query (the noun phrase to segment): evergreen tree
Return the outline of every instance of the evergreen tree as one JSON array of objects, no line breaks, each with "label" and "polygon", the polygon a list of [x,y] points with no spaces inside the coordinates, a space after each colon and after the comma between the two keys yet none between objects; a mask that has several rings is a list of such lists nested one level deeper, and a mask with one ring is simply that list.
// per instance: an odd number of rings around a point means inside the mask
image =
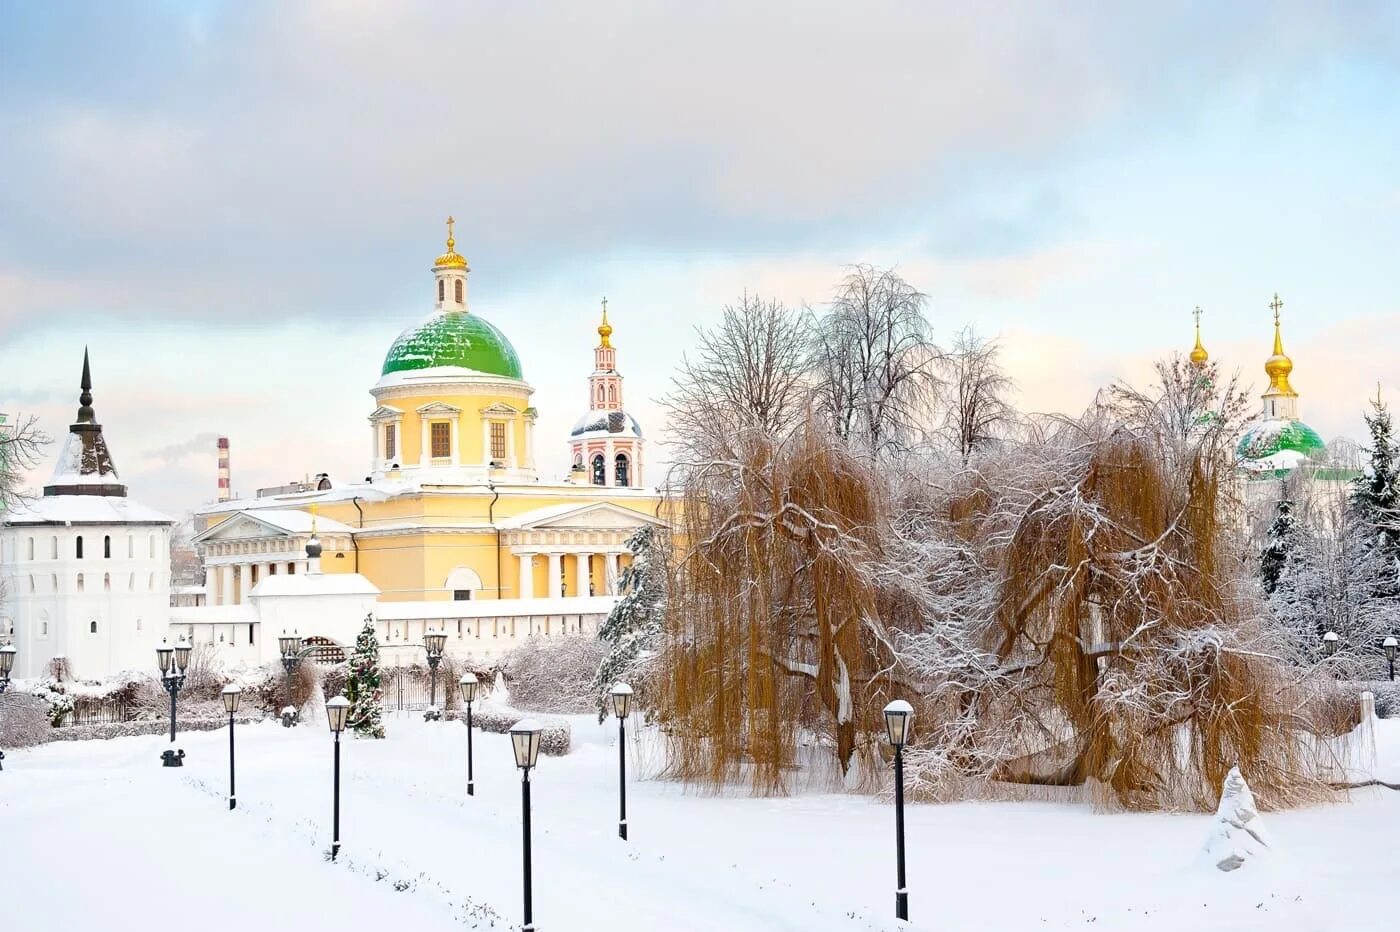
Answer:
[{"label": "evergreen tree", "polygon": [[664,618],[666,594],[666,540],[663,531],[648,525],[634,533],[626,544],[633,560],[622,571],[619,583],[623,594],[599,630],[599,638],[611,646],[601,661],[591,687],[597,698],[600,722],[609,715],[608,694],[613,683],[633,679],[644,672],[645,662],[659,641]]},{"label": "evergreen tree", "polygon": [[1281,499],[1277,505],[1277,512],[1267,531],[1267,542],[1262,552],[1260,562],[1260,570],[1263,587],[1266,594],[1272,595],[1276,590],[1290,554],[1296,546],[1298,531],[1297,520],[1293,513],[1293,502],[1288,499]]},{"label": "evergreen tree", "polygon": [[379,652],[373,616],[367,615],[362,630],[357,638],[355,648],[349,661],[349,669],[346,685],[346,696],[351,705],[348,715],[348,727],[356,733],[364,737],[385,738],[380,692],[381,674],[379,666]]},{"label": "evergreen tree", "polygon": [[1393,595],[1400,591],[1396,584],[1396,563],[1400,558],[1400,478],[1397,474],[1397,460],[1400,456],[1393,438],[1391,417],[1388,407],[1378,396],[1371,404],[1372,411],[1364,417],[1371,435],[1370,462],[1364,474],[1355,481],[1350,497],[1352,515],[1361,527],[1369,532],[1370,546],[1377,550],[1388,569],[1383,575],[1381,595]]}]

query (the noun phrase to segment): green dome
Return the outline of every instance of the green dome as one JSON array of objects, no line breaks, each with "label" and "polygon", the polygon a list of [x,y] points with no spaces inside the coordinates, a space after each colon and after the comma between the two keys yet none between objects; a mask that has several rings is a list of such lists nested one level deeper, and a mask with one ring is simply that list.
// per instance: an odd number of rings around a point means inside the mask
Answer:
[{"label": "green dome", "polygon": [[1326,451],[1326,446],[1318,434],[1303,422],[1295,420],[1270,419],[1261,422],[1249,428],[1241,438],[1237,446],[1236,453],[1244,459],[1259,460],[1284,451],[1292,451],[1310,459],[1317,458]]},{"label": "green dome", "polygon": [[386,355],[382,374],[441,367],[456,367],[519,380],[523,379],[521,364],[514,348],[502,332],[479,315],[463,312],[437,314],[424,323],[406,330],[396,339]]}]

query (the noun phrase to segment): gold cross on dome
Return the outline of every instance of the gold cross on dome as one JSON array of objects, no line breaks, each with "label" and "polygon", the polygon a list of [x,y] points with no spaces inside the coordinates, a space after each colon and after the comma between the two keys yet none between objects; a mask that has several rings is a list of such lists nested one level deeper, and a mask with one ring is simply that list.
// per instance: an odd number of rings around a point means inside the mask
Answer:
[{"label": "gold cross on dome", "polygon": [[1193,315],[1197,329],[1199,329],[1200,321],[1203,311],[1198,305],[1193,311]]},{"label": "gold cross on dome", "polygon": [[601,302],[604,315],[606,315],[607,309],[608,299],[604,296]]},{"label": "gold cross on dome", "polygon": [[453,217],[450,214],[446,221],[448,229],[448,239],[450,243],[453,239],[454,235],[453,228],[455,221]]},{"label": "gold cross on dome", "polygon": [[1270,306],[1274,313],[1275,321],[1278,322],[1280,315],[1281,308],[1284,306],[1278,294],[1275,292],[1273,300],[1269,306]]}]

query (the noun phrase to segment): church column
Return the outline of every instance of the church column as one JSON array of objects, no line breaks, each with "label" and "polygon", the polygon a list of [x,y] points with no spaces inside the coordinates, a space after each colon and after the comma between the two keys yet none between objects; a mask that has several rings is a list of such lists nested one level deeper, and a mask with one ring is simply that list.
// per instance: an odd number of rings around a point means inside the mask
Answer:
[{"label": "church column", "polygon": [[561,568],[562,554],[558,552],[549,552],[548,557],[548,566],[546,588],[546,597],[551,598],[562,598],[562,572]]},{"label": "church column", "polygon": [[423,468],[431,465],[431,453],[430,420],[425,416],[420,413],[421,441],[419,464]]},{"label": "church column", "polygon": [[506,448],[507,455],[506,462],[508,466],[512,468],[516,467],[517,463],[515,440],[516,436],[515,427],[516,418],[512,417],[506,424]]},{"label": "church column", "polygon": [[605,572],[606,576],[605,585],[605,590],[607,594],[616,594],[619,573],[618,562],[619,553],[612,551],[605,554],[606,567]]},{"label": "church column", "polygon": [[591,553],[582,552],[576,555],[576,592],[579,597],[585,597],[589,595]]},{"label": "church column", "polygon": [[491,461],[490,428],[490,421],[489,417],[483,416],[482,423],[482,435],[483,457],[482,464],[488,467]]},{"label": "church column", "polygon": [[605,443],[605,486],[612,487],[616,485],[615,457],[615,452],[614,441],[609,437]]},{"label": "church column", "polygon": [[451,418],[450,425],[450,447],[451,465],[454,467],[459,466],[461,461],[460,450],[460,446],[462,441],[460,429],[460,415],[455,415]]},{"label": "church column", "polygon": [[234,586],[233,565],[225,563],[218,567],[219,579],[219,588],[217,604],[224,605],[234,604]]},{"label": "church column", "polygon": [[527,417],[525,424],[525,468],[532,470],[535,468],[533,441],[534,425],[534,418]]},{"label": "church column", "polygon": [[518,555],[519,569],[519,590],[518,597],[524,599],[534,599],[533,582],[533,553],[522,553]]}]

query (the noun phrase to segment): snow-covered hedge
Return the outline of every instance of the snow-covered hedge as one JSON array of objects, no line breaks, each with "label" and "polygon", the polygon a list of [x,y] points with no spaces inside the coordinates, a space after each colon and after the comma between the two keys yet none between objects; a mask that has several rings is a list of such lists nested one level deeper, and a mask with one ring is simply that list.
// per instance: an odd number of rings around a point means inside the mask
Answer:
[{"label": "snow-covered hedge", "polygon": [[537,635],[507,654],[502,663],[512,705],[524,710],[561,714],[590,712],[596,709],[592,681],[608,648],[607,644],[592,638],[576,636],[542,637]]},{"label": "snow-covered hedge", "polygon": [[[115,723],[75,726],[51,729],[49,740],[70,741],[98,739],[103,740],[122,737],[163,734],[168,733],[169,722],[147,720]],[[227,718],[177,719],[177,733],[197,731],[213,731],[227,726]],[[238,723],[247,723],[255,719],[237,718]]]},{"label": "snow-covered hedge", "polygon": [[[473,727],[481,731],[498,734],[507,734],[513,725],[527,716],[517,710],[473,708]],[[548,755],[561,756],[568,754],[571,748],[571,727],[567,722],[547,719],[542,721],[541,752]],[[444,720],[458,720],[465,723],[465,711],[448,711],[443,714]]]},{"label": "snow-covered hedge", "polygon": [[0,695],[0,749],[30,747],[50,740],[54,729],[50,723],[51,707],[46,699],[20,692],[10,691]]}]

